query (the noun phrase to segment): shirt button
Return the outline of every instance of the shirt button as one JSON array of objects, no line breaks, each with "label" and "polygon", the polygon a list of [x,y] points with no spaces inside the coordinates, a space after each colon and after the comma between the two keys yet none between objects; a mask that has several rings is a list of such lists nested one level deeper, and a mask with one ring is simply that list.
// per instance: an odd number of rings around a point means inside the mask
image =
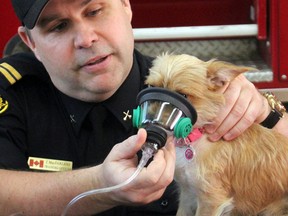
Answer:
[{"label": "shirt button", "polygon": [[160,205],[163,207],[169,206],[168,205],[169,203],[167,199],[165,199],[161,201]]}]

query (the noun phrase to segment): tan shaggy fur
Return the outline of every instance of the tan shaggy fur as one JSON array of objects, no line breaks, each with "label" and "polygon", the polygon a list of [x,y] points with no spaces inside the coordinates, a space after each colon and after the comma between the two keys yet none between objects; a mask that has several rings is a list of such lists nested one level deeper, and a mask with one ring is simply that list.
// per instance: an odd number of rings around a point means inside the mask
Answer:
[{"label": "tan shaggy fur", "polygon": [[[177,155],[175,175],[175,179],[179,183],[180,193],[179,208],[176,216],[184,216],[193,215],[202,216],[225,215],[239,215],[247,216],[251,215],[270,216],[288,215],[288,139],[273,130],[266,129],[258,124],[254,124],[237,138],[231,141],[210,142],[205,134],[193,144],[196,154],[192,161],[187,161],[184,156],[185,148],[176,148]],[[163,54],[155,59],[146,83],[152,86],[167,88],[185,95],[198,112],[198,119],[194,127],[202,128],[206,124],[210,124],[217,114],[220,106],[225,103],[221,88],[241,73],[251,70],[251,68],[238,66],[224,62],[213,60],[205,62],[189,55],[175,55]]]}]

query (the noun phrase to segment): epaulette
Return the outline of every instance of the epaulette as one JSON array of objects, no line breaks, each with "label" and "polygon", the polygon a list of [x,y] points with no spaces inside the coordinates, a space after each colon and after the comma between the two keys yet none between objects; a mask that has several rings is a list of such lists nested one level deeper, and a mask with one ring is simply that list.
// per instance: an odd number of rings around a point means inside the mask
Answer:
[{"label": "epaulette", "polygon": [[1,59],[0,60],[0,88],[2,88],[6,89],[10,86],[14,84],[25,76],[27,75],[31,75],[36,76],[42,79],[46,79],[49,78],[49,77],[42,63],[38,61],[34,55],[30,53],[19,53],[21,54],[17,54]]}]

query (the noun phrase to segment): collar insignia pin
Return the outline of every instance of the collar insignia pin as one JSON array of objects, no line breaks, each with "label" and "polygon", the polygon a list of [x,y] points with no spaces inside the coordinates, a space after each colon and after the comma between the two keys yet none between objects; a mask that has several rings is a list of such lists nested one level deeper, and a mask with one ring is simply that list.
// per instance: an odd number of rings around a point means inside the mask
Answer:
[{"label": "collar insignia pin", "polygon": [[125,115],[123,119],[125,122],[127,119],[127,118],[131,119],[132,117],[132,115],[129,115],[129,110],[126,111],[128,112],[123,112],[124,116]]},{"label": "collar insignia pin", "polygon": [[76,123],[75,116],[74,115],[70,115],[70,119],[71,123]]}]

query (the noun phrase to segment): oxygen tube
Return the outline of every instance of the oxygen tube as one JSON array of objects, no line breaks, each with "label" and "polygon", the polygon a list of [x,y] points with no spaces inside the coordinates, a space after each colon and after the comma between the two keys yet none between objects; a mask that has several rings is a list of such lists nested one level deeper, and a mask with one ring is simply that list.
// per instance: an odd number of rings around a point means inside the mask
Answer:
[{"label": "oxygen tube", "polygon": [[105,188],[95,189],[79,194],[68,203],[61,216],[66,216],[66,215],[71,207],[82,198],[93,195],[110,192],[121,188],[127,185],[133,181],[145,166],[149,160],[161,148],[165,146],[167,140],[167,136],[173,135],[177,138],[186,138],[190,133],[192,129],[192,125],[197,121],[197,115],[196,111],[190,102],[182,95],[164,88],[151,87],[140,91],[137,97],[138,108],[133,110],[133,126],[139,128],[144,128],[147,132],[147,138],[145,143],[142,148],[142,156],[136,170],[131,177],[122,183],[117,185]]},{"label": "oxygen tube", "polygon": [[142,156],[140,161],[135,172],[132,175],[132,176],[122,183],[117,185],[105,188],[96,189],[85,192],[80,194],[75,197],[68,203],[63,212],[61,215],[62,216],[66,216],[66,215],[71,207],[77,202],[81,199],[86,197],[89,196],[98,194],[103,193],[107,193],[121,188],[127,185],[134,180],[145,166],[150,158],[156,153],[155,149],[148,146],[150,145],[144,145],[144,146],[142,150]]}]

